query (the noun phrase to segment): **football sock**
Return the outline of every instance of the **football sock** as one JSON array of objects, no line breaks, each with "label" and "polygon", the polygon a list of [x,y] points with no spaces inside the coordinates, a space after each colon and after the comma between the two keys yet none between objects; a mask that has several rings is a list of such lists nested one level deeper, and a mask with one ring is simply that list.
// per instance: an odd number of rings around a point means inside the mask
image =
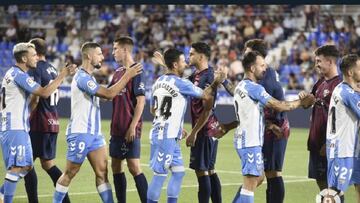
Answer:
[{"label": "football sock", "polygon": [[181,188],[182,181],[185,174],[185,172],[181,171],[183,172],[172,172],[172,175],[169,181],[167,189],[168,203],[176,203],[180,192]]},{"label": "football sock", "polygon": [[61,203],[63,200],[68,191],[69,187],[60,185],[61,184],[57,183],[55,188],[55,192],[53,198],[53,203]]},{"label": "football sock", "polygon": [[115,192],[118,203],[126,203],[126,193],[127,183],[125,173],[116,173],[118,174],[113,174],[113,180],[115,188]]},{"label": "football sock", "polygon": [[254,192],[246,190],[247,189],[242,188],[240,194],[240,195],[237,201],[235,202],[238,203],[254,203]]},{"label": "football sock", "polygon": [[221,189],[221,185],[219,177],[218,178],[217,173],[213,173],[215,174],[210,175],[211,187],[211,197],[212,203],[221,203],[222,201]]},{"label": "football sock", "polygon": [[285,191],[284,184],[282,177],[280,176],[281,177],[277,177],[271,178],[267,180],[269,186],[270,183],[270,189],[271,187],[270,194],[269,203],[282,203],[284,200]]},{"label": "football sock", "polygon": [[146,199],[148,187],[148,184],[146,178],[143,173],[140,174],[134,177],[135,182],[138,193],[142,203],[146,203]]},{"label": "football sock", "polygon": [[27,193],[28,201],[30,203],[38,203],[38,197],[37,188],[38,182],[37,175],[35,169],[36,168],[34,168],[30,170],[24,178],[26,193]]},{"label": "football sock", "polygon": [[210,177],[206,175],[204,176],[202,176],[198,177],[199,190],[198,193],[198,199],[199,203],[209,203],[211,192],[211,186]]},{"label": "football sock", "polygon": [[4,188],[4,203],[11,203],[13,199],[13,197],[15,193],[17,183],[20,178],[19,173],[7,172],[5,177]]},{"label": "football sock", "polygon": [[164,175],[154,174],[153,178],[148,188],[147,195],[147,202],[158,202],[158,201],[160,197],[161,192],[163,184],[166,179],[166,175]]},{"label": "football sock", "polygon": [[[54,186],[56,186],[57,181],[60,177],[62,174],[61,170],[55,165],[46,171],[48,175],[49,175],[53,182]],[[70,203],[70,200],[67,192],[62,202],[65,203]]]},{"label": "football sock", "polygon": [[113,203],[114,201],[113,199],[111,185],[108,183],[104,183],[102,184],[97,187],[97,190],[103,202],[104,203]]}]

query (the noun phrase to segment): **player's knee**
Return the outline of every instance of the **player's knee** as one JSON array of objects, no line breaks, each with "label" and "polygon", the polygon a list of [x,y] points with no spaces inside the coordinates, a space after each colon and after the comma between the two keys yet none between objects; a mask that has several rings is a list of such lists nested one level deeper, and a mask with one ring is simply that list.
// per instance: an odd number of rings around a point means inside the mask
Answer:
[{"label": "player's knee", "polygon": [[274,170],[272,171],[266,171],[265,174],[266,178],[270,179],[271,178],[280,177],[281,176],[281,172],[280,171],[276,171]]},{"label": "player's knee", "polygon": [[123,167],[122,160],[114,159],[112,159],[111,164],[112,172],[115,173],[123,173],[124,171]]},{"label": "player's knee", "polygon": [[64,173],[64,177],[65,176],[69,179],[71,180],[77,173],[79,170],[80,169],[66,169]]},{"label": "player's knee", "polygon": [[45,160],[41,159],[40,161],[41,165],[42,168],[46,171],[50,169],[50,168],[54,166],[54,164],[53,160]]},{"label": "player's knee", "polygon": [[198,177],[205,176],[209,175],[209,172],[208,171],[204,171],[199,170],[195,171],[195,172],[197,176]]},{"label": "player's knee", "polygon": [[257,186],[260,186],[263,182],[265,177],[264,176],[263,174],[262,176],[260,176],[258,177],[258,181]]},{"label": "player's knee", "polygon": [[136,164],[132,164],[134,165],[128,165],[129,171],[133,176],[137,176],[138,175],[142,172],[141,169],[140,165]]}]

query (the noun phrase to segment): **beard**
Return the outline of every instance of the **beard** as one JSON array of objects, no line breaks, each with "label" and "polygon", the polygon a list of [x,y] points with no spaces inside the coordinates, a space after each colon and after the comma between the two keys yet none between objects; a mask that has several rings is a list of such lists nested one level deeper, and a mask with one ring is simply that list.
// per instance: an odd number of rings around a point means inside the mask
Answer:
[{"label": "beard", "polygon": [[93,67],[96,69],[100,69],[101,67],[101,63],[97,63],[99,64],[93,64]]}]

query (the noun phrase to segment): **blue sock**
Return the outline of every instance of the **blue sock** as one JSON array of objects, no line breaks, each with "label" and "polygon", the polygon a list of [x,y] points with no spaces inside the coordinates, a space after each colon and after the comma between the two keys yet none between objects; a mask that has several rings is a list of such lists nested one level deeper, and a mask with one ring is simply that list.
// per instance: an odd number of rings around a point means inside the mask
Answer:
[{"label": "blue sock", "polygon": [[142,173],[138,175],[134,177],[134,178],[136,185],[137,190],[142,203],[146,203],[146,198],[147,200],[146,195],[147,197],[148,184],[146,178],[143,173]]},{"label": "blue sock", "polygon": [[25,186],[28,199],[28,202],[31,203],[38,203],[38,197],[37,188],[38,182],[37,175],[34,167],[32,170],[30,170],[24,178]]},{"label": "blue sock", "polygon": [[269,199],[269,203],[282,203],[284,200],[285,191],[284,184],[282,177],[280,176],[281,177],[277,177],[271,178],[267,180],[268,184],[269,185],[271,190],[269,192],[270,197]]},{"label": "blue sock", "polygon": [[4,185],[5,184],[1,185],[0,190],[0,192],[3,196],[4,192]]},{"label": "blue sock", "polygon": [[13,197],[15,193],[17,183],[20,178],[19,173],[7,172],[5,177],[5,181],[3,186],[4,188],[4,203],[11,203],[13,199]]},{"label": "blue sock", "polygon": [[108,183],[104,183],[100,185],[97,188],[99,194],[103,202],[104,203],[113,203],[114,201],[113,199],[111,185]]},{"label": "blue sock", "polygon": [[236,203],[236,202],[240,196],[240,192],[242,188],[242,185],[241,185],[238,190],[235,197],[234,198],[232,202],[232,203]]},{"label": "blue sock", "polygon": [[63,200],[68,191],[69,187],[63,186],[58,183],[57,183],[55,188],[55,192],[53,198],[53,203],[62,203]]},{"label": "blue sock", "polygon": [[199,190],[198,193],[198,199],[199,203],[209,203],[211,192],[211,186],[210,177],[207,175],[203,176],[198,177]]},{"label": "blue sock", "polygon": [[147,195],[147,202],[150,203],[154,202],[158,202],[158,201],[160,197],[161,192],[163,184],[166,179],[166,174],[160,175],[162,174],[154,174],[153,178],[148,188]]},{"label": "blue sock", "polygon": [[247,190],[242,188],[240,194],[239,198],[237,199],[236,203],[254,203],[254,192],[250,191]]},{"label": "blue sock", "polygon": [[[57,181],[60,177],[62,174],[61,170],[55,165],[54,166],[50,168],[50,169],[46,171],[48,175],[49,175],[53,182],[53,185],[56,186]],[[62,202],[63,203],[70,203],[70,200],[68,196],[68,194],[67,192]]]},{"label": "blue sock", "polygon": [[176,203],[180,192],[181,188],[182,181],[185,174],[185,172],[181,171],[183,172],[172,172],[172,175],[169,181],[167,189],[168,203]]},{"label": "blue sock", "polygon": [[210,174],[211,188],[211,197],[212,203],[221,203],[222,201],[221,189],[221,185],[220,180],[216,173],[215,173],[211,175]]},{"label": "blue sock", "polygon": [[115,192],[117,199],[118,203],[126,203],[126,191],[127,183],[125,173],[116,173],[118,174],[113,174],[113,180],[114,184]]}]

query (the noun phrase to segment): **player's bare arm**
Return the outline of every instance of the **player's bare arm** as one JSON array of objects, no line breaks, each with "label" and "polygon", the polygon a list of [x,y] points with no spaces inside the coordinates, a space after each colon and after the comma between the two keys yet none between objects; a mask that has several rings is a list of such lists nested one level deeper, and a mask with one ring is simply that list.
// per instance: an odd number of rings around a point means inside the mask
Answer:
[{"label": "player's bare arm", "polygon": [[140,95],[142,96],[136,96],[137,103],[134,111],[134,115],[131,123],[128,130],[127,131],[125,135],[125,139],[127,142],[131,142],[135,140],[136,127],[140,119],[146,102],[145,100],[145,96]]},{"label": "player's bare arm", "polygon": [[302,106],[303,107],[311,105],[315,101],[315,97],[311,94],[308,94],[308,95],[299,100],[291,101],[280,101],[273,98],[270,99],[266,105],[266,107],[272,108],[273,109],[279,112],[289,111],[293,110]]},{"label": "player's bare arm", "polygon": [[141,66],[143,65],[139,63],[137,64],[131,68],[127,68],[125,73],[123,77],[115,84],[112,86],[108,88],[100,86],[100,87],[96,93],[96,96],[107,99],[112,99],[124,88],[131,78],[135,77],[137,75],[142,73],[143,66]]}]

